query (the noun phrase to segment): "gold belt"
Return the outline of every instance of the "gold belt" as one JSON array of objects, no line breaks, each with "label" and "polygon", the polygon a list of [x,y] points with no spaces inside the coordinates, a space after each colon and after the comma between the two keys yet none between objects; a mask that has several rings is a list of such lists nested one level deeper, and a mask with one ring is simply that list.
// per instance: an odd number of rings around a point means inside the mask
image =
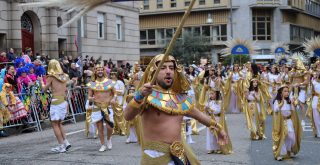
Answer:
[{"label": "gold belt", "polygon": [[65,100],[65,96],[53,96],[52,99],[56,99],[50,103],[53,105],[58,105],[64,102]]},{"label": "gold belt", "polygon": [[162,156],[157,158],[151,158],[145,154],[143,154],[141,164],[144,165],[158,165],[160,161],[161,162],[164,164],[167,164],[172,159],[170,155],[174,156],[178,158],[185,164],[186,164],[187,160],[185,154],[185,150],[182,142],[178,141],[175,142],[171,144],[169,144],[161,142],[153,141],[149,141],[151,142],[145,142],[144,144],[143,151],[146,150],[154,150],[156,151],[165,153],[166,154]]},{"label": "gold belt", "polygon": [[288,116],[283,118],[286,120],[287,120],[291,119],[291,115]]}]

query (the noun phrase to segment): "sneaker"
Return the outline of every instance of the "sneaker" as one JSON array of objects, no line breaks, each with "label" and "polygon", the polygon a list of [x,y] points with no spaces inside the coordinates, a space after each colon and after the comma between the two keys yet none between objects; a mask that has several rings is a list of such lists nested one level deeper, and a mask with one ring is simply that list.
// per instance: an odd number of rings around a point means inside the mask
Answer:
[{"label": "sneaker", "polygon": [[111,139],[109,140],[107,140],[107,147],[110,151],[112,148],[112,144]]},{"label": "sneaker", "polygon": [[66,152],[66,150],[64,146],[65,145],[62,145],[51,149],[52,152],[58,153],[62,153]]},{"label": "sneaker", "polygon": [[208,154],[212,154],[216,152],[214,150],[210,150],[206,153]]},{"label": "sneaker", "polygon": [[283,159],[283,157],[277,157],[276,160],[278,161],[282,161]]},{"label": "sneaker", "polygon": [[295,158],[297,156],[292,152],[291,151],[290,156],[291,158]]},{"label": "sneaker", "polygon": [[102,145],[99,150],[99,152],[103,152],[107,150],[105,149],[107,149],[105,145]]},{"label": "sneaker", "polygon": [[64,146],[67,152],[71,147],[71,144],[67,143],[69,144],[64,144]]},{"label": "sneaker", "polygon": [[69,140],[65,140],[64,143],[64,147],[65,147],[67,151],[71,148],[71,144],[67,141]]}]

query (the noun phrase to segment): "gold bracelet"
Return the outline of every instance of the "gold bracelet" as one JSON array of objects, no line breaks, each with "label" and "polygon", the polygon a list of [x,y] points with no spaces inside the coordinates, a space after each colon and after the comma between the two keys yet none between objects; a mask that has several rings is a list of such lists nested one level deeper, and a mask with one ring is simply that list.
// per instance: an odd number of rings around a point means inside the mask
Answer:
[{"label": "gold bracelet", "polygon": [[139,105],[139,103],[134,100],[136,99],[132,99],[129,103],[128,105],[135,109],[140,109],[143,104],[141,102]]},{"label": "gold bracelet", "polygon": [[217,129],[217,131],[221,131],[223,129],[222,126],[223,125],[221,125],[215,121],[216,120],[211,119],[210,124],[210,129],[212,130]]}]

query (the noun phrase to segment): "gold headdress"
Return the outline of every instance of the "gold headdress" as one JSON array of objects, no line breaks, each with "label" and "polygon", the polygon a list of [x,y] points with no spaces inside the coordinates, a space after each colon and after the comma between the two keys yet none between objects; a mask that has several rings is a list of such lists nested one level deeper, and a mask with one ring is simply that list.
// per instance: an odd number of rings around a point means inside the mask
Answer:
[{"label": "gold headdress", "polygon": [[299,53],[294,53],[294,55],[292,57],[293,61],[294,59],[293,63],[295,63],[295,67],[296,65],[295,69],[305,71],[306,69],[303,63],[304,62],[307,60],[305,59],[303,54]]},{"label": "gold headdress", "polygon": [[94,81],[96,80],[96,73],[99,68],[102,68],[103,70],[104,78],[108,77],[107,76],[107,74],[105,68],[102,64],[96,64],[94,68],[94,72],[91,77],[91,80]]},{"label": "gold headdress", "polygon": [[51,60],[50,61],[48,65],[48,75],[59,75],[64,74],[64,73],[59,62],[57,60],[53,59]]},{"label": "gold headdress", "polygon": [[303,45],[306,49],[306,51],[310,53],[312,55],[316,55],[318,58],[320,55],[320,36],[315,37],[310,39],[307,39],[306,42],[303,43]]},{"label": "gold headdress", "polygon": [[[175,66],[174,76],[173,83],[171,89],[173,92],[178,93],[183,93],[189,90],[190,89],[190,85],[186,77],[184,76],[182,67],[177,65],[176,60],[171,56],[170,56],[164,61],[169,62],[173,62]],[[151,81],[153,76],[156,71],[158,63],[163,59],[164,55],[165,54],[161,54],[156,56],[151,60],[151,61],[147,67],[145,72],[139,84],[137,89],[144,85],[143,84],[147,83]]]},{"label": "gold headdress", "polygon": [[234,39],[230,41],[228,41],[224,44],[228,47],[224,49],[220,52],[223,54],[222,56],[237,55],[235,54],[244,55],[250,55],[255,54],[255,50],[258,49],[257,47],[253,46],[255,44],[248,40],[238,39]]}]

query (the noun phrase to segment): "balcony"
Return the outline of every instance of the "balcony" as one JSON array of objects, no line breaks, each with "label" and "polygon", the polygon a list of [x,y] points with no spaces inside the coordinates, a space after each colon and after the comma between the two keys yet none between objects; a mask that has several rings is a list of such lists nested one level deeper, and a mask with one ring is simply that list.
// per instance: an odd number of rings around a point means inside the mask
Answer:
[{"label": "balcony", "polygon": [[305,7],[305,12],[311,15],[313,15],[317,17],[320,17],[320,1],[310,0],[306,0]]},{"label": "balcony", "polygon": [[287,2],[286,0],[287,4],[285,4],[279,8],[282,10],[290,12],[295,13],[303,12],[305,8],[305,1],[307,0],[287,0]]},{"label": "balcony", "polygon": [[[170,43],[171,39],[163,39],[159,40],[140,40],[140,48],[143,49],[159,49],[164,48]],[[227,41],[227,36],[225,35],[221,36],[202,37],[203,41],[210,45],[215,46],[220,45],[224,45],[224,42]],[[178,38],[177,41],[181,40],[181,38]]]},{"label": "balcony", "polygon": [[254,4],[248,5],[252,8],[275,8],[281,5],[279,4],[281,3],[280,0],[256,0],[256,2]]}]

